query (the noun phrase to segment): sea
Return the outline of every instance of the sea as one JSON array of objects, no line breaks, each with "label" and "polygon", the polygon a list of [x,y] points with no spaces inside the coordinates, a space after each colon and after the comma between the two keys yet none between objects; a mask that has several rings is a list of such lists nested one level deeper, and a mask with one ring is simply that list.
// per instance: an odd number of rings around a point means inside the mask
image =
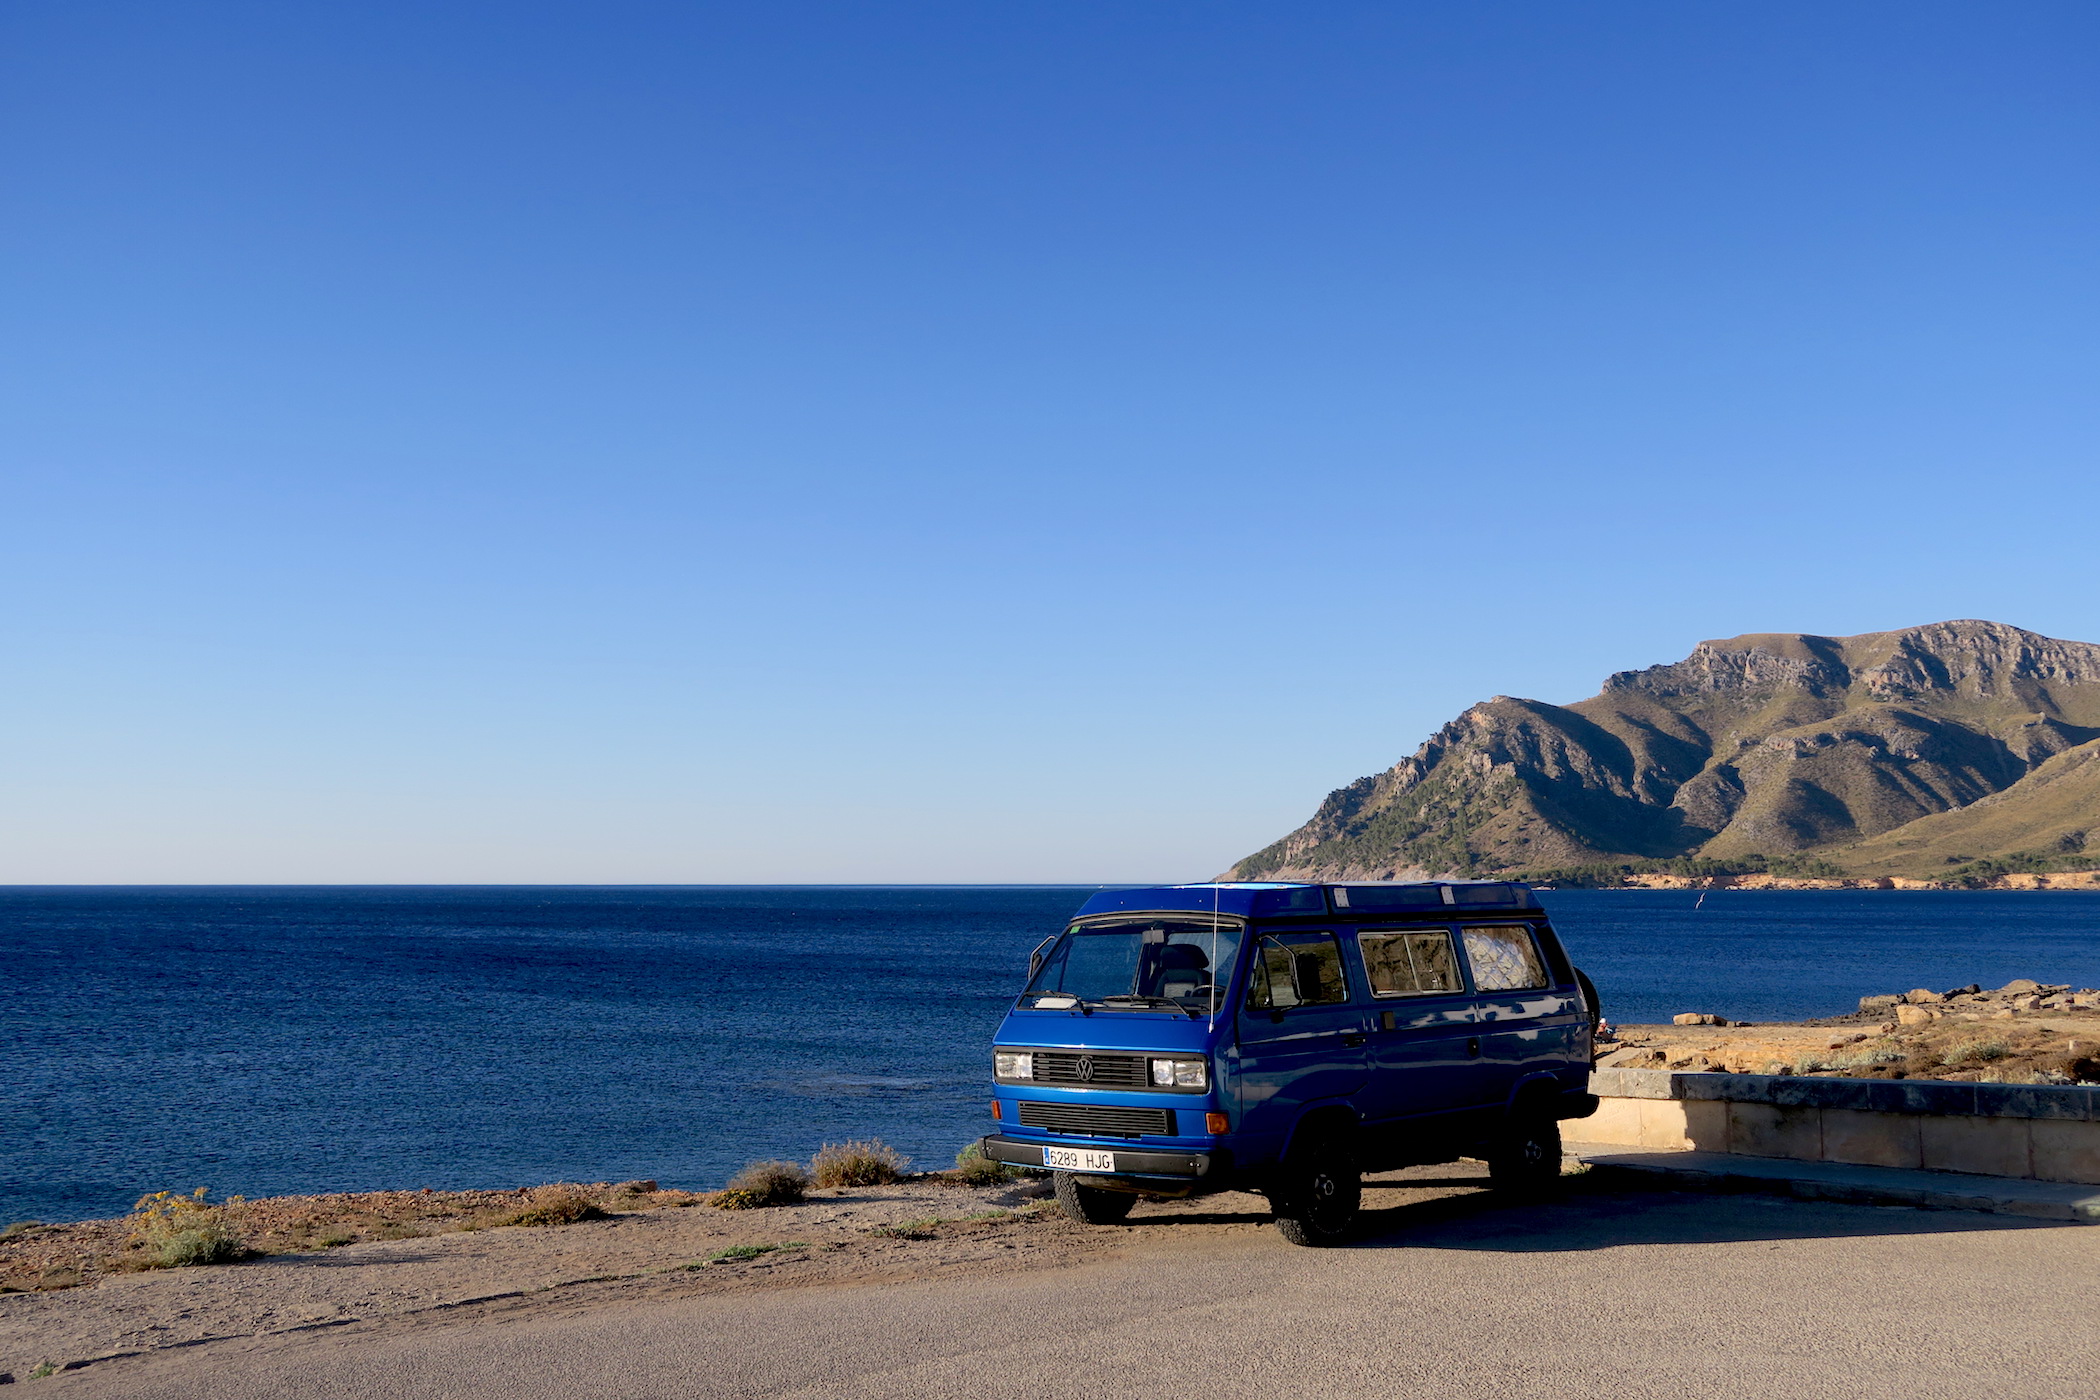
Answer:
[{"label": "sea", "polygon": [[[822,1143],[878,1137],[932,1169],[986,1130],[987,1044],[1024,975],[1027,957],[1096,887],[648,887],[0,888],[0,1223],[119,1215],[146,1191],[208,1187],[214,1196],[654,1179],[669,1187],[713,1188],[754,1158],[807,1159]],[[1846,1013],[1863,994],[2015,979],[2100,986],[2100,892],[1543,891],[1540,897],[1616,1023],[1655,1022],[1689,1009],[1759,1022]]]}]

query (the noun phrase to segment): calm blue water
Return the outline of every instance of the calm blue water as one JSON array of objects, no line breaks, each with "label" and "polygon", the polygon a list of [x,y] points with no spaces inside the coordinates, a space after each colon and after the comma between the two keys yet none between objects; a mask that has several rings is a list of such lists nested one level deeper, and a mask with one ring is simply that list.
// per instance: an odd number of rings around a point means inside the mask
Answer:
[{"label": "calm blue water", "polygon": [[[0,903],[0,1222],[118,1214],[145,1190],[200,1186],[248,1195],[387,1187],[515,1186],[548,1180],[653,1177],[681,1186],[714,1186],[754,1156],[807,1157],[822,1141],[872,1134],[935,1166],[983,1130],[985,1047],[1032,948],[1086,896],[1081,888],[675,888],[7,889]],[[1542,895],[1616,1021],[1654,1020],[1690,1008],[1761,1020],[1838,1013],[1868,992],[2026,977],[2100,986],[2100,895],[2065,893],[1732,893],[1626,892],[1574,891]]]}]

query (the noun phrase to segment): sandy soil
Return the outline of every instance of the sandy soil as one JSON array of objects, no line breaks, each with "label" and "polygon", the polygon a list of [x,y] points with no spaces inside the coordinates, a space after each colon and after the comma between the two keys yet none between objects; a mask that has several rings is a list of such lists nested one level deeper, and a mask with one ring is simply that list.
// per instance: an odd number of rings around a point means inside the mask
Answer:
[{"label": "sandy soil", "polygon": [[[557,1227],[511,1227],[362,1242],[314,1252],[276,1254],[234,1265],[109,1273],[79,1287],[0,1294],[0,1371],[22,1380],[43,1363],[63,1368],[119,1355],[306,1330],[360,1327],[414,1317],[543,1306],[573,1306],[614,1297],[710,1292],[730,1288],[1026,1267],[1040,1254],[1066,1259],[1105,1247],[1104,1240],[1039,1209],[1049,1188],[1039,1181],[976,1190],[935,1179],[890,1186],[817,1191],[804,1205],[734,1212],[672,1203]],[[738,1245],[766,1249],[748,1260],[716,1258]]]},{"label": "sandy soil", "polygon": [[[1265,1200],[1233,1192],[1194,1201],[1141,1202],[1125,1228],[1086,1227],[1066,1220],[1040,1180],[982,1189],[922,1178],[895,1186],[818,1192],[801,1206],[735,1212],[665,1206],[557,1227],[515,1227],[350,1245],[321,1252],[272,1256],[236,1265],[111,1274],[79,1288],[0,1295],[0,1370],[25,1380],[41,1365],[99,1376],[116,1374],[170,1349],[207,1348],[242,1351],[303,1335],[318,1337],[440,1326],[468,1326],[660,1299],[752,1289],[875,1284],[1065,1267],[1146,1244],[1252,1233],[1270,1228]],[[1490,1201],[1483,1166],[1464,1162],[1386,1174],[1366,1180],[1368,1211],[1469,1209]],[[739,1246],[778,1246],[751,1259],[704,1262]]]}]

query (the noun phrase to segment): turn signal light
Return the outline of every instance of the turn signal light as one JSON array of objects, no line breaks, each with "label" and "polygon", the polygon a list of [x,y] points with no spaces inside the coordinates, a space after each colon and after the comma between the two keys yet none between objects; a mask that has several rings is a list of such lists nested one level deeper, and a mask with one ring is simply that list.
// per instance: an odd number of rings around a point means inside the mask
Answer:
[{"label": "turn signal light", "polygon": [[[990,1102],[991,1117],[998,1122],[1001,1118],[1000,1102],[995,1099]],[[1210,1115],[1210,1117],[1222,1119],[1222,1115]]]},{"label": "turn signal light", "polygon": [[1205,1129],[1207,1134],[1220,1135],[1229,1132],[1229,1122],[1227,1114],[1220,1112],[1208,1112],[1205,1116]]}]

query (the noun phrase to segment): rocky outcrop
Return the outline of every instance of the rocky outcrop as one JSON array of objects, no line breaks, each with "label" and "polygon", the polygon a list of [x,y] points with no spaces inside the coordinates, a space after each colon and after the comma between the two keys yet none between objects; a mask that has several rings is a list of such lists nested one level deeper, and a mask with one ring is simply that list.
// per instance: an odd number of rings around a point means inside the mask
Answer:
[{"label": "rocky outcrop", "polygon": [[1877,873],[1924,873],[1923,864],[1955,853],[1970,861],[2002,851],[1943,852],[1931,841],[1910,857],[1898,842],[1912,827],[1993,804],[2019,806],[2023,787],[2050,794],[2037,821],[1995,812],[1995,826],[2031,842],[2083,836],[2088,793],[2100,800],[2100,763],[2043,780],[2100,742],[2100,648],[1990,622],[1961,621],[1852,637],[1765,633],[1702,643],[1683,661],[1612,675],[1596,697],[1565,706],[1500,696],[1470,708],[1394,767],[1334,791],[1306,825],[1233,867],[1235,878],[1387,878],[1498,873],[1691,856],[1733,862],[1862,848]]}]

